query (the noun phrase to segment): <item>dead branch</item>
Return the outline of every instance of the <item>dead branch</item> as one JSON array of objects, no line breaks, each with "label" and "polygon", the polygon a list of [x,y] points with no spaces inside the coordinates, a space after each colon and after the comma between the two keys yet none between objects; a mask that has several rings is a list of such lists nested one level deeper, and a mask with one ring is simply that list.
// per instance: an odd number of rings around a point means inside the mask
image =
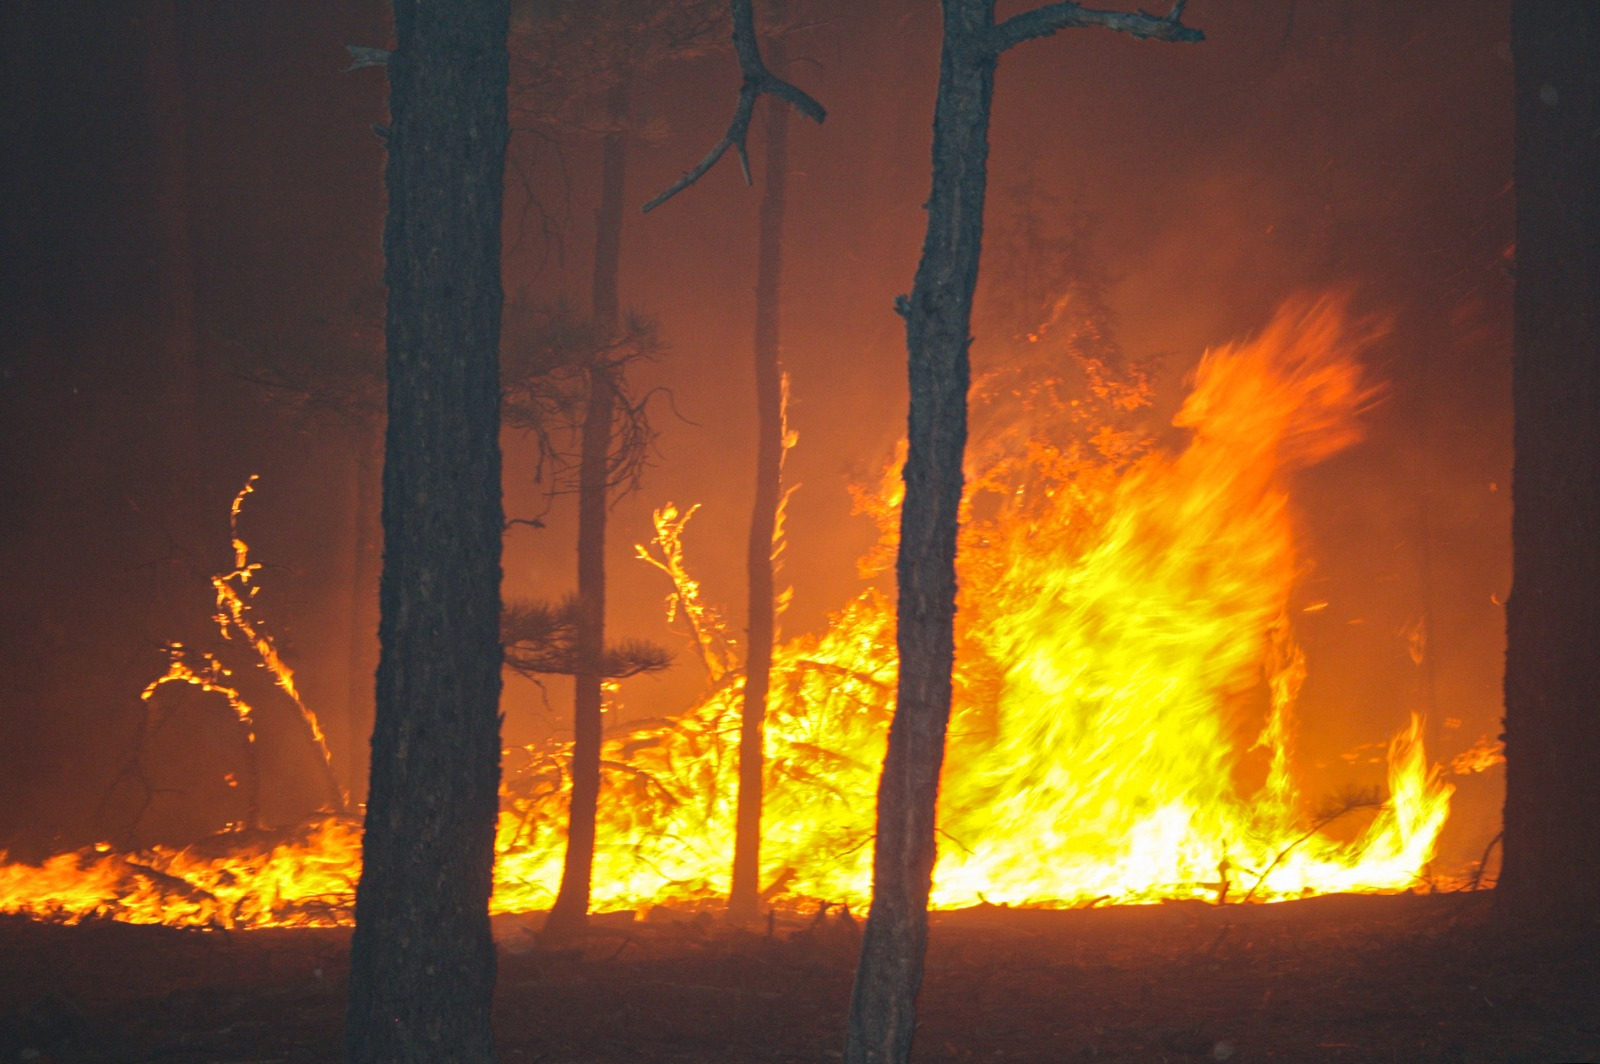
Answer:
[{"label": "dead branch", "polygon": [[345,73],[371,66],[387,66],[391,55],[389,50],[365,46],[346,44],[345,47],[351,59],[351,65],[344,69]]},{"label": "dead branch", "polygon": [[733,29],[732,39],[743,79],[733,117],[724,136],[697,165],[671,186],[643,205],[642,212],[648,213],[694,183],[714,166],[730,147],[736,149],[746,184],[753,184],[746,145],[747,136],[756,100],[763,94],[776,96],[820,124],[826,117],[826,109],[807,93],[769,71],[761,54],[755,29],[752,0],[729,0]]},{"label": "dead branch", "polygon": [[989,30],[988,50],[995,55],[1025,41],[1051,35],[1061,29],[1084,27],[1100,27],[1126,33],[1137,38],[1176,42],[1196,42],[1204,40],[1204,32],[1182,24],[1181,19],[1187,0],[1176,0],[1168,16],[1161,17],[1142,12],[1107,11],[1087,8],[1072,2],[1053,3],[1010,17]]}]

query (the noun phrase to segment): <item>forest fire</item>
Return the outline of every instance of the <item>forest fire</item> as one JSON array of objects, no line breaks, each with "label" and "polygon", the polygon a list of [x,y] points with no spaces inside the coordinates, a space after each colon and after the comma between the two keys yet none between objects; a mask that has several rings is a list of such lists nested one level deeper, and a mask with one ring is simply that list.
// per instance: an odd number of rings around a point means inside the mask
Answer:
[{"label": "forest fire", "polygon": [[[1402,891],[1425,869],[1448,814],[1451,787],[1428,762],[1417,718],[1389,742],[1388,798],[1363,794],[1318,811],[1296,785],[1293,707],[1308,667],[1292,633],[1296,583],[1303,570],[1285,478],[1358,440],[1358,415],[1376,396],[1356,360],[1365,336],[1335,297],[1289,304],[1256,339],[1208,352],[1175,421],[1188,439],[1174,450],[1118,427],[1120,417],[1148,402],[1142,378],[1080,359],[1081,383],[1024,364],[1008,367],[974,388],[981,435],[971,451],[961,548],[956,701],[941,794],[941,858],[934,876],[934,904],[1066,907],[1176,899],[1272,901],[1334,891]],[[768,725],[762,880],[774,905],[868,900],[874,794],[895,689],[894,610],[882,592],[870,589],[835,613],[828,631],[791,640],[776,653]],[[681,537],[691,512],[659,511],[656,542],[712,674],[712,692],[677,719],[638,722],[607,737],[593,900],[599,910],[706,904],[725,896],[733,830],[740,678],[735,644],[686,575]],[[187,849],[61,854],[38,866],[0,862],[0,909],[70,922],[96,914],[136,922],[236,927],[348,923],[360,856],[358,826],[332,816],[286,838],[244,829]],[[557,742],[507,752],[494,908],[508,912],[549,908],[562,869],[568,744]],[[859,498],[892,548],[898,477]],[[1337,841],[1319,830],[1335,817],[1363,808],[1371,822],[1355,838]],[[270,640],[248,628],[250,646],[278,662]]]}]

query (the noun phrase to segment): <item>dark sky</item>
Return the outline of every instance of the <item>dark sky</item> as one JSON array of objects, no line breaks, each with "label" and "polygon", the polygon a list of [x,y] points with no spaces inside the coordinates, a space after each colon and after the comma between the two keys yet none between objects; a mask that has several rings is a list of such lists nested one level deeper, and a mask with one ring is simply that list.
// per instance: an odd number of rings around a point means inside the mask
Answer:
[{"label": "dark sky", "polygon": [[[359,420],[292,408],[251,380],[292,352],[350,365],[369,351],[381,268],[383,74],[343,72],[345,43],[385,43],[383,3],[16,0],[0,13],[4,271],[0,294],[0,602],[0,846],[75,844],[125,827],[138,796],[112,783],[139,735],[139,689],[162,670],[165,640],[205,638],[209,574],[228,565],[227,503],[249,473],[263,477],[245,512],[245,537],[265,564],[261,612],[281,635],[344,763],[361,757],[346,708]],[[990,160],[992,205],[1025,181],[1090,217],[1125,352],[1165,358],[1157,406],[1170,413],[1200,352],[1258,329],[1287,296],[1339,286],[1393,327],[1370,359],[1391,388],[1360,447],[1300,477],[1297,494],[1315,564],[1303,597],[1330,601],[1302,630],[1312,665],[1301,717],[1308,764],[1385,737],[1427,702],[1463,725],[1439,732],[1445,757],[1497,729],[1503,598],[1508,587],[1511,72],[1506,4],[1452,0],[1233,0],[1189,5],[1208,42],[1178,47],[1075,31],[1008,52],[998,76]],[[794,35],[792,77],[829,106],[825,125],[794,122],[783,354],[793,380],[791,541],[784,579],[796,586],[786,631],[815,629],[860,586],[854,562],[875,538],[869,521],[851,516],[847,482],[878,476],[904,426],[903,337],[891,300],[909,287],[920,242],[939,28],[934,4],[816,4],[814,26]],[[670,387],[681,421],[661,406],[659,456],[641,491],[615,505],[611,537],[612,633],[681,645],[661,621],[665,582],[631,558],[657,505],[702,503],[689,532],[690,563],[741,626],[743,541],[753,467],[750,352],[757,202],[730,161],[651,216],[627,217],[622,302],[657,317],[672,350],[639,383]],[[506,291],[583,301],[598,155],[593,139],[572,131],[518,142],[516,179],[508,186]],[[736,85],[731,57],[718,53],[657,71],[639,95],[641,135],[629,153],[628,198],[640,204],[699,158],[724,128]],[[508,594],[560,594],[572,585],[571,501],[558,499],[543,531],[513,531],[505,558]],[[197,723],[185,744],[159,738],[141,769],[157,792],[181,784],[189,761],[227,757],[229,729]],[[562,728],[564,696],[507,680],[508,738],[524,740]],[[687,655],[673,673],[624,687],[629,713],[659,714],[684,705],[702,683]],[[507,434],[507,508],[513,516],[543,511],[525,440]],[[1432,617],[1433,692],[1406,656],[1404,629]],[[272,756],[287,779],[305,771],[289,739]],[[272,812],[290,819],[307,795],[283,786]],[[1463,794],[1486,817],[1495,797]]]}]

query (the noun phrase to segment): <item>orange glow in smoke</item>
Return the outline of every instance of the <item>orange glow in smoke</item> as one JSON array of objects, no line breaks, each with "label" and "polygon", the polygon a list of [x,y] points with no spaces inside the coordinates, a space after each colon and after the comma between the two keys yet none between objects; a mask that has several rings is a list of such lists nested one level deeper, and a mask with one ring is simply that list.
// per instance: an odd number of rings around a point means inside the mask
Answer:
[{"label": "orange glow in smoke", "polygon": [[[1327,837],[1294,774],[1294,705],[1309,666],[1292,632],[1294,615],[1321,606],[1292,597],[1306,561],[1297,550],[1287,477],[1359,440],[1358,414],[1375,396],[1356,359],[1363,337],[1335,298],[1292,303],[1255,339],[1207,352],[1175,421],[1187,440],[1172,450],[1088,417],[1142,406],[1145,387],[1084,363],[1082,398],[1062,400],[1059,381],[982,382],[1011,413],[973,439],[961,544],[955,699],[942,787],[934,904],[1072,906],[1179,898],[1270,901],[1333,891],[1397,891],[1411,886],[1432,856],[1453,789],[1427,760],[1416,718],[1388,742],[1388,793],[1353,840]],[[791,640],[776,650],[768,721],[762,876],[774,904],[869,900],[875,790],[896,684],[893,599],[871,588],[833,614],[827,630]],[[616,728],[607,738],[593,894],[598,910],[710,902],[726,894],[733,836],[741,684],[737,642],[702,598],[684,558],[683,534],[692,511],[660,510],[652,558],[675,582],[674,610],[692,621],[713,682],[704,701],[677,717]],[[357,829],[330,818],[292,842],[225,858],[170,851],[60,855],[41,868],[0,864],[0,907],[68,919],[99,912],[125,919],[235,926],[345,921],[360,856]],[[561,876],[569,745],[557,742],[508,752],[499,833],[496,910],[547,909]],[[901,482],[893,470],[860,503],[886,531],[873,559],[891,558]]]}]

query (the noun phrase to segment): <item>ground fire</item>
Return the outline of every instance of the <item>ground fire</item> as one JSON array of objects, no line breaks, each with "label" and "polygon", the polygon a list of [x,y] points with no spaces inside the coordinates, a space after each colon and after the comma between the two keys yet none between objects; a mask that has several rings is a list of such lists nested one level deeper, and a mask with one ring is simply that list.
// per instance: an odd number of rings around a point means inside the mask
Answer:
[{"label": "ground fire", "polygon": [[[1173,450],[1116,427],[1118,416],[1148,403],[1144,379],[1081,360],[1076,394],[1058,374],[1012,367],[977,383],[974,403],[998,428],[974,445],[962,538],[956,707],[943,782],[934,904],[1063,907],[1176,899],[1265,902],[1330,892],[1404,891],[1428,866],[1453,789],[1428,762],[1418,718],[1388,741],[1388,795],[1357,795],[1320,810],[1298,788],[1293,767],[1294,703],[1309,666],[1293,635],[1297,580],[1308,563],[1298,551],[1287,476],[1358,441],[1360,413],[1380,395],[1357,358],[1373,327],[1350,322],[1338,298],[1292,301],[1256,338],[1207,352],[1175,421],[1187,441]],[[836,612],[827,631],[790,640],[775,657],[764,824],[765,897],[774,904],[863,903],[869,898],[873,796],[895,689],[894,612],[881,590],[868,590]],[[737,641],[701,597],[684,558],[684,529],[694,510],[660,509],[649,558],[675,580],[674,610],[689,618],[712,680],[710,694],[682,716],[621,727],[607,738],[594,897],[597,909],[712,904],[724,895],[733,824],[740,683]],[[192,848],[63,853],[39,865],[0,864],[0,908],[68,922],[99,914],[125,921],[233,927],[346,923],[361,856],[357,822],[333,814],[289,835],[240,830]],[[548,908],[562,868],[567,743],[555,742],[507,751],[494,905],[501,912]],[[216,580],[219,625],[249,647],[300,709],[326,766],[322,734],[271,640],[249,616],[251,562],[235,530],[236,570]],[[179,649],[159,684],[184,681],[220,696],[247,729],[251,713],[213,660],[197,671]],[[894,468],[858,502],[885,530],[877,559],[891,547],[899,481]],[[1365,808],[1368,824],[1340,842],[1319,829]]]}]

